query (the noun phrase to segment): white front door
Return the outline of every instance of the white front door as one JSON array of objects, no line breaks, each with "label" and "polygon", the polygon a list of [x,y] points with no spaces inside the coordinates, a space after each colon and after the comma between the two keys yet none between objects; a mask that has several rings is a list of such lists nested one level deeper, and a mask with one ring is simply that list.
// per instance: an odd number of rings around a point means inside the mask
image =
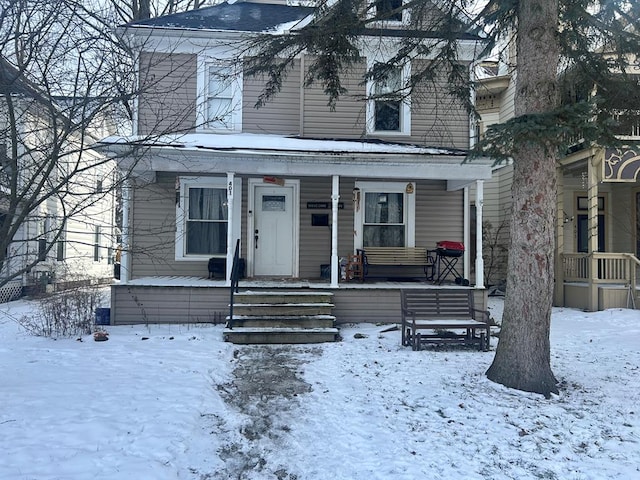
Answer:
[{"label": "white front door", "polygon": [[295,221],[296,203],[296,190],[294,186],[282,186],[272,185],[266,186],[256,185],[254,192],[253,247],[255,276],[294,276],[296,248],[296,225]]}]

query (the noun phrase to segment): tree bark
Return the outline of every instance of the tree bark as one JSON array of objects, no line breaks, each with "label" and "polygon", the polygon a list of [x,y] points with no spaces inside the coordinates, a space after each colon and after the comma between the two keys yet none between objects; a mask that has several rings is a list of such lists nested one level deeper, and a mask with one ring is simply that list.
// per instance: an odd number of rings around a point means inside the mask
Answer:
[{"label": "tree bark", "polygon": [[[512,206],[506,294],[501,333],[494,360],[487,373],[489,379],[511,388],[543,394],[547,397],[552,393],[558,393],[557,382],[550,365],[550,322],[554,282],[554,241],[556,210],[556,153],[553,146],[526,138],[514,138],[514,175],[512,187]],[[558,0],[520,0],[518,8],[517,45],[517,69],[515,107],[516,116],[537,114],[551,111],[557,106],[558,98],[557,69],[559,61],[558,30]]]}]

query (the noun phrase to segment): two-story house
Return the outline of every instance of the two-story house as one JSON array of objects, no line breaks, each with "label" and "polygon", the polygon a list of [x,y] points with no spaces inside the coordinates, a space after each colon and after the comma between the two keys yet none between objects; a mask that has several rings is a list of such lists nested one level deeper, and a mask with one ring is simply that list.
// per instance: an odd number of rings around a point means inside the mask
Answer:
[{"label": "two-story house", "polygon": [[11,300],[25,294],[49,292],[77,285],[111,282],[113,278],[114,234],[114,195],[110,189],[113,182],[114,163],[95,151],[89,150],[88,145],[106,134],[107,130],[98,127],[94,131],[76,132],[72,127],[64,128],[74,123],[66,114],[73,98],[49,98],[27,81],[21,73],[3,58],[0,62],[0,205],[0,230],[6,254],[0,267],[0,302]]},{"label": "two-story house", "polygon": [[[472,258],[468,247],[455,260],[455,269],[439,279],[420,265],[370,265],[364,282],[344,279],[345,258],[369,247],[421,248],[435,252],[439,241],[452,241],[468,246],[471,236],[469,187],[474,186],[476,204],[482,206],[482,183],[491,176],[491,161],[464,163],[472,138],[471,118],[465,108],[442,88],[442,95],[423,95],[419,84],[408,97],[396,93],[425,58],[417,56],[379,82],[362,80],[366,67],[391,56],[399,36],[406,33],[402,17],[390,19],[362,40],[362,61],[341,78],[348,91],[331,110],[321,86],[304,84],[310,56],[299,54],[274,101],[255,109],[266,79],[243,75],[243,64],[250,53],[244,41],[260,33],[285,35],[314,22],[315,9],[278,3],[238,1],[125,25],[121,31],[137,49],[141,83],[150,85],[138,99],[135,129],[131,137],[103,139],[103,149],[118,157],[121,168],[132,173],[125,195],[122,282],[112,288],[112,321],[116,323],[212,321],[216,312],[226,312],[234,247],[239,239],[244,275],[243,288],[322,289],[331,292],[337,321],[399,322],[399,288],[442,288],[455,282],[476,289],[478,306],[486,304],[481,273],[471,278],[471,266],[482,273],[481,256]],[[470,68],[480,39],[467,33],[458,39],[460,62]],[[207,278],[210,259],[222,267],[214,279]],[[481,225],[479,221],[474,251],[481,252]]]},{"label": "two-story house", "polygon": [[[558,162],[558,179],[556,237],[556,278],[554,304],[593,311],[616,307],[637,308],[639,298],[637,284],[640,262],[640,162],[640,78],[630,68],[629,75],[637,80],[637,93],[634,97],[628,82],[624,83],[598,86],[571,71],[563,73],[563,103],[572,103],[598,95],[614,109],[617,125],[614,132],[622,144],[614,147],[589,143],[579,139],[573,139],[573,145]],[[492,124],[505,122],[513,117],[516,64],[515,53],[508,51],[505,60],[487,66],[479,77],[476,106],[481,116],[480,133]],[[493,280],[498,283],[504,272],[511,200],[510,192],[513,175],[513,166],[504,165],[495,170],[493,178],[485,184],[485,198],[484,219],[490,222],[496,238],[491,238],[499,247],[494,253],[504,258],[486,258],[485,263],[494,262]],[[624,103],[615,97],[616,89],[624,88],[628,94]],[[603,121],[608,117],[601,115],[596,121]]]}]

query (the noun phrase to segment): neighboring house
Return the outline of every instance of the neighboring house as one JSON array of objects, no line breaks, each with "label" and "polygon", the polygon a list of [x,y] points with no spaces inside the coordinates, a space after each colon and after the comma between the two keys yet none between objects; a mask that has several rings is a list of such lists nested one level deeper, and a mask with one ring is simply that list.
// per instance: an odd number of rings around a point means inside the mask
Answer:
[{"label": "neighboring house", "polygon": [[[112,282],[113,276],[114,196],[109,190],[113,182],[113,162],[96,152],[88,150],[83,145],[105,135],[107,131],[101,126],[82,138],[74,135],[63,142],[56,143],[62,137],[52,134],[51,105],[57,105],[56,118],[61,123],[66,122],[65,105],[70,99],[60,98],[54,99],[46,98],[34,87],[25,82],[7,62],[1,61],[0,86],[4,94],[0,99],[0,227],[7,227],[2,231],[8,233],[10,224],[14,223],[18,226],[7,247],[7,258],[0,271],[0,302],[11,300],[21,295],[48,292],[82,284]],[[25,203],[21,198],[31,197],[32,207],[25,212]],[[45,186],[39,190],[35,186],[41,178]],[[60,152],[56,157],[49,153],[60,146]],[[14,120],[8,119],[10,110]]]},{"label": "neighboring house", "polygon": [[[112,287],[111,319],[115,323],[211,321],[228,308],[231,263],[236,243],[240,239],[246,288],[330,289],[338,321],[400,321],[399,287],[448,288],[425,281],[423,268],[372,266],[364,283],[342,281],[341,260],[363,248],[378,246],[435,248],[440,240],[462,242],[467,246],[456,267],[460,278],[470,279],[480,307],[486,305],[482,261],[471,256],[471,222],[469,188],[474,186],[476,204],[482,205],[483,182],[491,178],[491,161],[463,163],[472,141],[472,123],[465,108],[448,95],[421,97],[419,86],[409,99],[394,95],[378,100],[363,100],[370,94],[403,82],[424,59],[418,58],[391,73],[386,83],[360,84],[365,67],[393,52],[394,35],[405,27],[401,18],[385,23],[378,34],[364,40],[364,62],[342,78],[348,90],[331,112],[321,86],[303,86],[308,56],[298,57],[277,98],[260,109],[253,108],[266,80],[243,75],[243,41],[260,32],[282,32],[299,28],[313,20],[313,8],[241,1],[129,24],[122,30],[138,48],[141,83],[151,85],[138,99],[135,130],[130,138],[104,138],[102,149],[117,157],[121,168],[134,172],[125,194],[121,283]],[[467,34],[459,41],[462,60],[470,66],[479,38]],[[216,279],[207,279],[209,259],[220,268]],[[480,221],[473,250],[482,252]],[[455,273],[442,283],[454,284]]]},{"label": "neighboring house", "polygon": [[[558,198],[556,276],[554,304],[593,311],[616,307],[636,307],[639,303],[637,283],[640,252],[640,118],[640,75],[635,74],[638,81],[637,104],[619,105],[618,127],[616,133],[626,146],[619,148],[586,144],[578,140],[572,149],[560,160],[558,170]],[[509,120],[513,115],[515,76],[513,55],[510,70],[502,63],[485,64],[477,94],[477,107],[481,117],[481,130],[492,124]],[[495,170],[493,179],[485,184],[484,218],[494,226],[508,224],[511,201],[510,192],[514,167],[507,165]],[[598,92],[593,85],[582,84],[577,93],[585,98]],[[505,265],[507,251],[503,248],[498,264]],[[503,247],[508,246],[508,230],[499,243]],[[500,268],[495,283],[500,283]]]}]

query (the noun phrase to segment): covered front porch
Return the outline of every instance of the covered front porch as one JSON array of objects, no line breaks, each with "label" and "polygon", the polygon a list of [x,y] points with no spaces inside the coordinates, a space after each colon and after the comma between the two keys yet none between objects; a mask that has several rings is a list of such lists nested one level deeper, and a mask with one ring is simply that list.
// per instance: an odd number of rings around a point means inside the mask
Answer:
[{"label": "covered front porch", "polygon": [[637,177],[640,170],[640,149],[636,143],[620,148],[594,147],[577,151],[563,160],[559,169],[556,278],[555,305],[594,311],[612,308],[636,308],[640,306],[638,284],[640,273],[640,184]]},{"label": "covered front porch", "polygon": [[[479,308],[486,305],[483,280],[482,239],[483,182],[491,177],[490,159],[465,163],[466,151],[369,141],[305,139],[252,134],[208,135],[189,134],[143,145],[140,157],[130,153],[130,138],[104,141],[106,151],[118,155],[121,168],[132,173],[124,192],[121,282],[113,287],[111,320],[115,323],[191,323],[212,321],[228,309],[234,249],[238,243],[244,275],[240,283],[240,289],[330,290],[334,296],[336,322],[395,322],[399,317],[399,292],[401,288],[476,288]],[[423,264],[373,265],[364,281],[349,281],[345,268],[349,257],[368,247],[387,247],[414,252],[435,250],[439,241],[455,241],[466,246],[457,259],[456,271],[442,277],[425,275],[426,255]],[[203,278],[212,264],[218,274],[215,279]]]}]

